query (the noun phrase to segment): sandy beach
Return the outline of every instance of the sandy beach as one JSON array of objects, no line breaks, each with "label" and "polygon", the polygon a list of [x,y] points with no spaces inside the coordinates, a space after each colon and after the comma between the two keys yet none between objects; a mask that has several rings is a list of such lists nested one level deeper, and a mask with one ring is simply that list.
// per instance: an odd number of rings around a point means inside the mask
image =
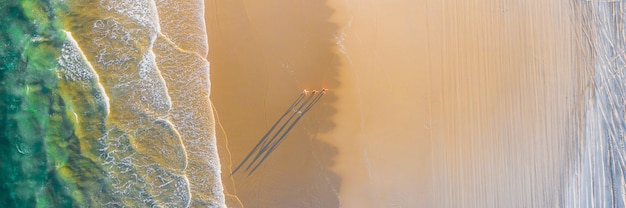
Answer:
[{"label": "sandy beach", "polygon": [[[563,193],[573,188],[569,176],[576,171],[573,164],[578,162],[584,111],[588,97],[592,58],[585,35],[585,9],[594,3],[559,1],[533,1],[505,2],[484,0],[471,2],[422,0],[374,1],[334,0],[321,3],[311,3],[276,0],[263,3],[241,0],[232,2],[211,1],[206,4],[213,92],[212,96],[223,130],[218,130],[218,143],[223,166],[222,178],[231,198],[228,205],[254,207],[557,207],[572,202]],[[329,96],[322,99],[259,169],[252,175],[230,174],[234,165],[238,165],[302,89],[329,88]]]}]

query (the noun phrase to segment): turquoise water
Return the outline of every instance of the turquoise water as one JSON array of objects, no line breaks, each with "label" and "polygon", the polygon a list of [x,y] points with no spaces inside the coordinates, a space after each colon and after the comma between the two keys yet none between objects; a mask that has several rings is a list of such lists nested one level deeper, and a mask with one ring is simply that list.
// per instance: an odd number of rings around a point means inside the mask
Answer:
[{"label": "turquoise water", "polygon": [[54,6],[44,1],[20,1],[8,0],[0,4],[0,32],[0,57],[3,62],[0,66],[0,123],[0,152],[0,182],[0,207],[69,207],[77,203],[72,198],[72,190],[67,187],[72,187],[61,179],[57,166],[72,163],[70,155],[78,153],[75,147],[77,140],[73,133],[73,128],[64,112],[64,103],[57,91],[56,63],[64,37],[55,18]]},{"label": "turquoise water", "polygon": [[[0,207],[159,207],[222,206],[224,202],[221,184],[209,96],[208,63],[200,54],[206,46],[201,40],[207,36],[203,31],[173,31],[171,25],[194,27],[204,22],[185,21],[188,25],[181,24],[179,19],[189,15],[202,17],[203,11],[192,3],[168,6],[174,2],[152,1],[78,1],[0,0],[0,151]],[[183,9],[189,10],[184,15],[176,14]]]},{"label": "turquoise water", "polygon": [[[198,207],[221,206],[224,200],[219,175],[220,166],[216,154],[211,110],[208,99],[208,65],[205,45],[199,44],[207,34],[187,30],[180,32],[181,23],[195,19],[177,16],[195,14],[197,19],[202,19],[202,13],[185,9],[197,7],[193,5],[170,5],[177,2],[120,0],[84,0],[77,4],[73,1],[0,0],[0,207]],[[570,155],[572,174],[563,176],[567,188],[561,203],[569,207],[625,207],[625,135],[625,75],[624,7],[622,2],[581,3],[584,34],[591,37],[580,41],[591,50],[586,52],[592,59],[588,73],[593,79],[583,104],[584,118],[575,141],[576,151]],[[536,196],[544,196],[528,183],[520,183]],[[510,173],[515,178],[524,174]],[[542,177],[539,172],[528,175]],[[490,161],[478,161],[477,164],[486,164]],[[483,178],[477,170],[476,178]],[[546,148],[547,153],[556,151]]]}]

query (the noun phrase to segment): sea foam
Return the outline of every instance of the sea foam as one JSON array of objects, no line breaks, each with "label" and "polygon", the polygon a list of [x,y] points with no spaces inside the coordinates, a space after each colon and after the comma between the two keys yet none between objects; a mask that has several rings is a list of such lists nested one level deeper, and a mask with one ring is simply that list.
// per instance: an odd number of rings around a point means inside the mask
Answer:
[{"label": "sea foam", "polygon": [[[67,28],[71,28],[70,38],[64,46],[62,57],[59,61],[62,74],[68,85],[65,89],[70,89],[80,83],[85,86],[96,85],[96,91],[85,90],[81,93],[69,93],[66,97],[75,108],[68,109],[77,115],[77,135],[87,145],[82,145],[91,160],[99,164],[103,172],[101,196],[94,205],[121,206],[203,207],[224,207],[224,196],[220,176],[220,165],[215,140],[214,122],[209,99],[210,91],[209,64],[205,57],[208,50],[203,13],[203,2],[111,0],[89,0],[68,3]],[[90,114],[95,107],[76,99],[79,95],[102,94],[107,107],[107,115]],[[102,128],[89,128],[91,124]]]},{"label": "sea foam", "polygon": [[94,80],[98,87],[99,92],[95,98],[101,101],[106,107],[106,111],[107,115],[110,112],[109,99],[104,90],[103,85],[99,82],[99,78],[94,70],[92,65],[88,61],[72,36],[71,32],[65,31],[66,35],[66,41],[63,45],[61,51],[61,56],[58,61],[61,71],[66,79],[70,81],[87,81]]}]

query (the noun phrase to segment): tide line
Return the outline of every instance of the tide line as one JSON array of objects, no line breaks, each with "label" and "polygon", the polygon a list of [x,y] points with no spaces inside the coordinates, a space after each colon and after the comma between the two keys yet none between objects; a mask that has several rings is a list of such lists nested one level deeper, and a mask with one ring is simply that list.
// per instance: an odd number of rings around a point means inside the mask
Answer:
[{"label": "tide line", "polygon": [[67,41],[77,50],[80,56],[80,57],[87,67],[89,71],[93,74],[93,78],[97,87],[100,92],[101,90],[102,99],[103,99],[106,111],[106,116],[110,115],[111,110],[110,109],[110,100],[107,94],[105,89],[100,81],[99,75],[98,74],[95,70],[93,66],[87,59],[84,53],[81,49],[78,44],[73,37],[71,32],[64,30],[63,30],[67,36]]}]

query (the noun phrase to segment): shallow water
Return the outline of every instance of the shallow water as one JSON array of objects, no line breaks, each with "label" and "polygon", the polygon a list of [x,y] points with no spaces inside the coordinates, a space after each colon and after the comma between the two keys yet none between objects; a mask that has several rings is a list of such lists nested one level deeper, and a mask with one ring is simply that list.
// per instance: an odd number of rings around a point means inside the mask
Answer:
[{"label": "shallow water", "polygon": [[0,142],[5,149],[0,174],[2,185],[2,207],[179,207],[224,206],[224,197],[219,172],[220,167],[215,142],[214,124],[210,99],[209,64],[206,60],[207,48],[202,2],[144,1],[9,1],[0,5],[3,10],[2,57],[2,136]]},{"label": "shallow water", "polygon": [[[0,3],[0,168],[0,207],[292,207],[626,207],[624,83],[624,1],[535,0],[527,1],[392,0],[264,1],[139,1],[6,0]],[[260,149],[265,153],[253,156],[251,168],[231,174],[270,129],[283,131],[271,134]],[[310,109],[288,107],[306,89],[305,104],[320,98]],[[312,96],[312,90],[326,89],[321,97]]]}]

